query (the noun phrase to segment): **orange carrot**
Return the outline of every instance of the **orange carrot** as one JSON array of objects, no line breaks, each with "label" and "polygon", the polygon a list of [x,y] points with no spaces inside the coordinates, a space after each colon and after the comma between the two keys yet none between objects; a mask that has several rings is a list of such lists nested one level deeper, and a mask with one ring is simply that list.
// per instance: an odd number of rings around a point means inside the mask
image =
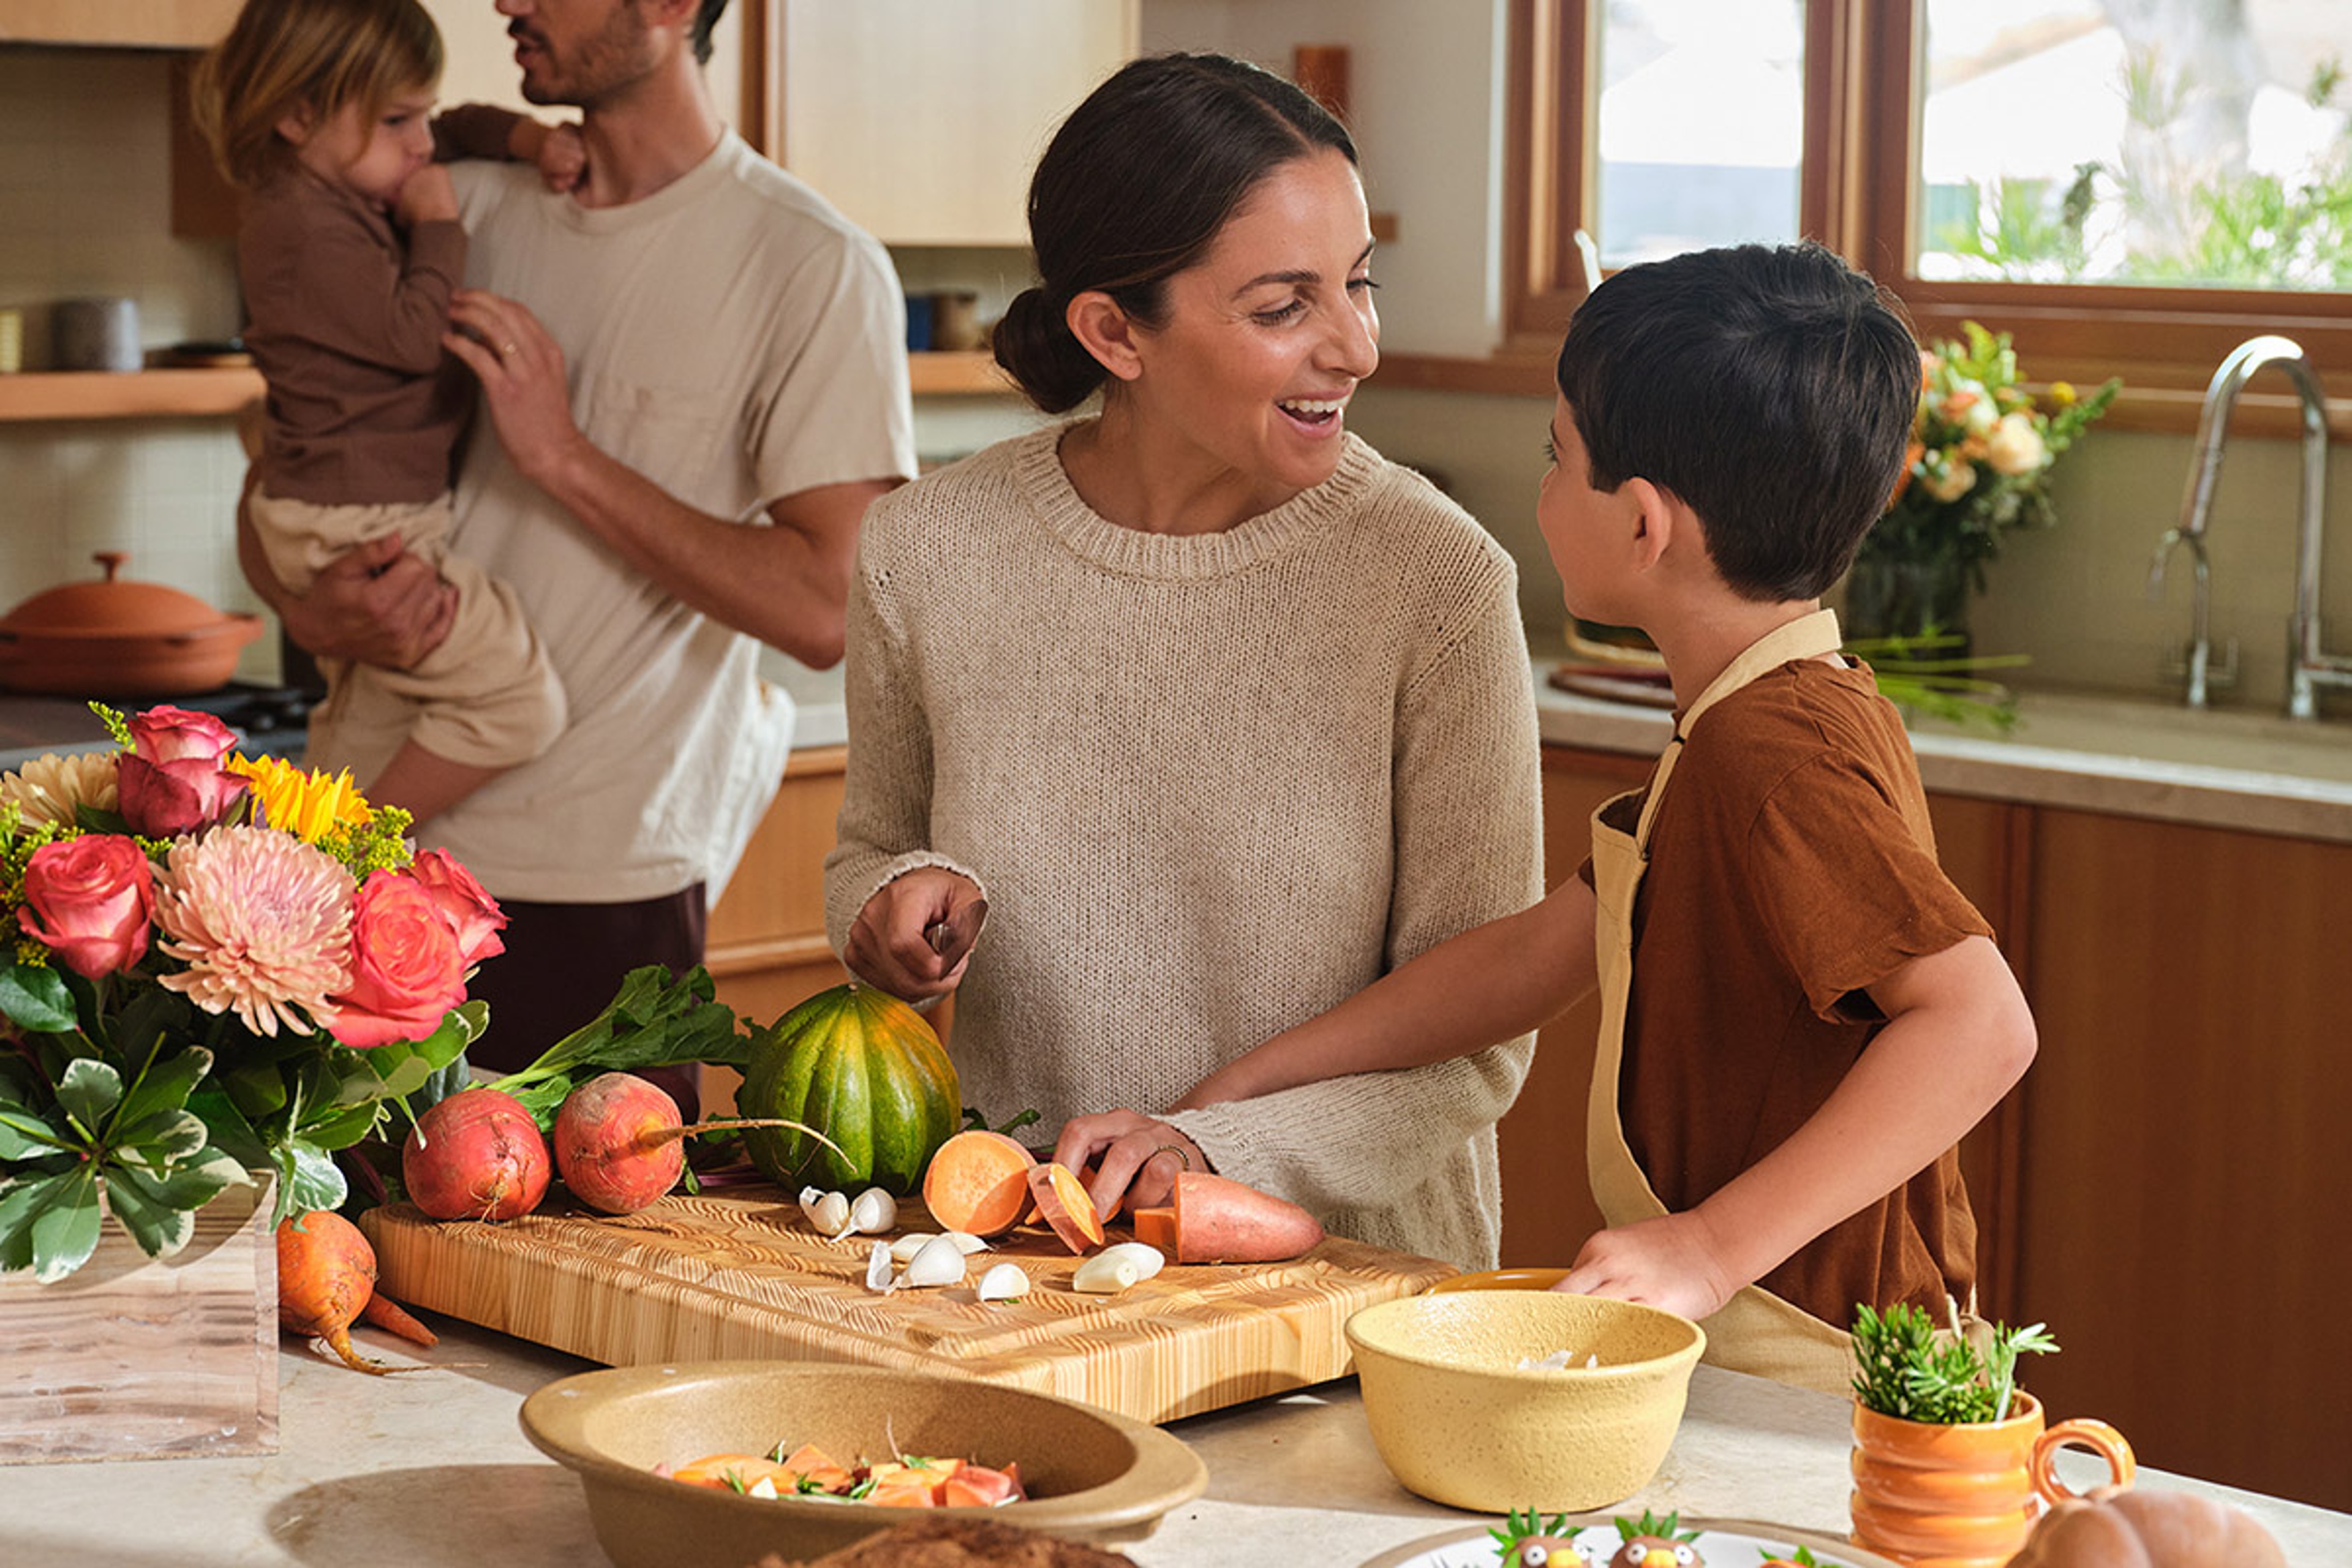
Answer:
[{"label": "orange carrot", "polygon": [[1325,1238],[1324,1229],[1310,1213],[1298,1205],[1214,1173],[1187,1171],[1177,1175],[1173,1197],[1175,1258],[1179,1263],[1265,1262],[1285,1260],[1304,1255]]},{"label": "orange carrot", "polygon": [[1028,1173],[1037,1166],[1034,1157],[1016,1141],[994,1131],[971,1130],[950,1136],[934,1154],[923,1178],[923,1200],[933,1218],[943,1227],[986,1237],[1000,1235],[1019,1222],[1031,1199]]},{"label": "orange carrot", "polygon": [[1027,1186],[1041,1217],[1072,1252],[1082,1254],[1102,1244],[1106,1234],[1093,1201],[1076,1174],[1056,1161],[1032,1168],[1026,1174]]},{"label": "orange carrot", "polygon": [[280,1324],[286,1331],[321,1340],[350,1367],[376,1375],[395,1370],[360,1356],[350,1342],[349,1327],[364,1312],[373,1298],[377,1262],[370,1244],[358,1228],[331,1211],[316,1211],[282,1221],[276,1231]]},{"label": "orange carrot", "polygon": [[437,1344],[437,1335],[382,1292],[376,1291],[371,1295],[361,1314],[364,1321],[421,1346],[430,1348]]}]

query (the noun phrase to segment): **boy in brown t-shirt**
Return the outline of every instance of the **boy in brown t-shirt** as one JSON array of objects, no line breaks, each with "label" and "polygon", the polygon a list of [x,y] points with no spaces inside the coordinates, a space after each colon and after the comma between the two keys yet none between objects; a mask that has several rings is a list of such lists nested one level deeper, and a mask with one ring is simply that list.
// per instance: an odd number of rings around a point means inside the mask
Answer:
[{"label": "boy in brown t-shirt", "polygon": [[1917,346],[1872,283],[1816,246],[1691,252],[1615,274],[1580,308],[1564,342],[1538,522],[1576,616],[1645,630],[1664,656],[1678,703],[1676,733],[1648,785],[1596,814],[1594,859],[1535,907],[1443,944],[1204,1080],[1180,1105],[1243,1098],[1345,1073],[1399,1068],[1475,1049],[1540,1025],[1602,981],[1605,1015],[1591,1115],[1589,1169],[1609,1227],[1589,1237],[1559,1289],[1650,1302],[1709,1322],[1711,1360],[1836,1388],[1853,1305],[1966,1299],[1974,1278],[1974,1230],[1953,1147],[2024,1071],[2036,1047],[2032,1018],[1983,921],[1939,871],[1915,762],[1899,717],[1864,669],[1839,656],[1834,619],[1819,606],[1892,492],[1918,395]]}]

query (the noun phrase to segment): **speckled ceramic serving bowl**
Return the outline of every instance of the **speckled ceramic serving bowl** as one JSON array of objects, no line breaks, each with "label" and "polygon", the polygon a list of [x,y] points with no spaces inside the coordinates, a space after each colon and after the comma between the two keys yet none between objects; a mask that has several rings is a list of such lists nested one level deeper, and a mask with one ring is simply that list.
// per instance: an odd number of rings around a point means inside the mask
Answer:
[{"label": "speckled ceramic serving bowl", "polygon": [[[1662,1464],[1683,1414],[1690,1374],[1705,1346],[1704,1331],[1691,1321],[1653,1308],[1553,1291],[1472,1289],[1433,1293],[1381,1303],[1354,1313],[1346,1325],[1371,1434],[1382,1459],[1406,1489],[1442,1504],[1494,1514],[1527,1508],[1571,1512],[1608,1507],[1639,1491]],[[1597,1355],[1598,1367],[1522,1371],[1518,1363],[1564,1350],[1577,1362]]]},{"label": "speckled ceramic serving bowl", "polygon": [[1205,1489],[1206,1468],[1183,1443],[1159,1429],[1097,1407],[1031,1391],[911,1373],[819,1363],[746,1361],[646,1365],[591,1372],[551,1383],[524,1400],[520,1420],[530,1441],[581,1477],[598,1542],[617,1568],[744,1568],[770,1552],[787,1559],[813,1558],[909,1518],[899,1509],[792,1498],[764,1499],[672,1480],[652,1473],[656,1462],[679,1465],[708,1455],[815,1443],[846,1464],[902,1452],[959,1457],[998,1468],[1017,1459],[1031,1499],[985,1511],[1003,1522],[1103,1544],[1143,1539],[1168,1511]]}]

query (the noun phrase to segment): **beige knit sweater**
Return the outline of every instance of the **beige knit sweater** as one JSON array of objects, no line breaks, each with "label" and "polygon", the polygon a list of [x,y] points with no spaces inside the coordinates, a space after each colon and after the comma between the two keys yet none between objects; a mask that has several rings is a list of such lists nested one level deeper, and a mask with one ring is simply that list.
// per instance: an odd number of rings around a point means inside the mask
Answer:
[{"label": "beige knit sweater", "polygon": [[[1050,1130],[1075,1115],[1124,1107],[1156,1115],[1209,1071],[1453,933],[1527,907],[1541,894],[1538,740],[1512,561],[1464,511],[1352,436],[1330,480],[1221,535],[1159,537],[1106,522],[1080,500],[1060,465],[1060,426],[1003,442],[880,500],[866,516],[848,617],[848,788],[826,874],[828,930],[836,950],[872,892],[915,866],[948,865],[984,888],[990,917],[958,993],[950,1043],[966,1100],[995,1121],[1034,1106]],[[1501,1203],[1494,1126],[1518,1091],[1534,1047],[1526,1037],[1472,1056],[1406,1071],[1365,1074],[1171,1116],[1223,1173],[1305,1205],[1336,1233],[1479,1268],[1496,1261]]]}]

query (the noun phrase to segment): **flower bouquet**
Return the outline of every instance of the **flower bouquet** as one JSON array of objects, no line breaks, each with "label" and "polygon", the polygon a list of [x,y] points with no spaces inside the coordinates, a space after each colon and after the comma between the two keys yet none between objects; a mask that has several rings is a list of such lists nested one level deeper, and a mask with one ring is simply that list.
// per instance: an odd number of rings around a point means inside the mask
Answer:
[{"label": "flower bouquet", "polygon": [[1998,554],[2005,534],[2019,527],[2046,527],[2055,521],[2048,487],[2052,468],[2087,427],[2105,413],[2121,385],[2112,378],[2085,398],[2064,382],[2052,384],[2047,411],[2023,388],[2010,336],[1964,321],[1964,342],[1938,341],[1921,352],[1921,389],[1911,441],[1887,510],[1863,540],[1849,583],[1846,623],[1856,638],[1964,636],[1967,595],[1985,586],[1984,563]]},{"label": "flower bouquet", "polygon": [[487,1005],[465,996],[474,964],[501,951],[505,918],[470,874],[443,850],[412,851],[404,810],[372,808],[348,779],[231,753],[235,736],[214,717],[161,706],[127,719],[94,703],[120,743],[116,752],[41,759],[0,779],[0,915],[13,939],[0,952],[0,1268],[54,1282],[89,1259],[109,1212],[151,1257],[169,1257],[188,1244],[197,1210],[229,1185],[268,1172],[277,1178],[273,1219],[342,1205],[348,1186],[333,1155],[374,1132],[407,1095],[446,1089],[486,1023]]}]

